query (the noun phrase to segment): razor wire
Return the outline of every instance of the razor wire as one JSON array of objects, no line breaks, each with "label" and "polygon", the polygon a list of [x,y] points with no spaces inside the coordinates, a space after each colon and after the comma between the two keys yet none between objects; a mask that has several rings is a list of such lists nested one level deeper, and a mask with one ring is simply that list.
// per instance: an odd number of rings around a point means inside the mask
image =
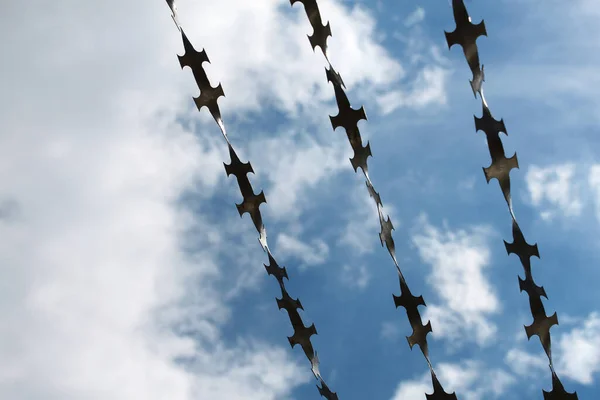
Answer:
[{"label": "razor wire", "polygon": [[316,46],[320,48],[329,66],[326,70],[327,81],[333,85],[338,110],[338,114],[329,117],[334,131],[339,127],[343,127],[355,155],[349,160],[356,174],[359,166],[365,177],[367,190],[370,196],[375,201],[381,230],[379,236],[382,247],[384,243],[394,263],[400,284],[400,296],[392,295],[396,308],[404,307],[413,332],[406,338],[412,351],[414,344],[418,344],[430,370],[434,392],[426,395],[428,400],[457,400],[456,393],[446,393],[436,375],[430,359],[427,340],[427,334],[433,331],[429,321],[424,325],[418,307],[427,305],[422,296],[414,296],[411,292],[407,282],[399,266],[395,252],[395,246],[392,234],[394,227],[389,216],[385,220],[383,212],[383,206],[380,195],[376,190],[369,175],[367,161],[368,157],[372,155],[369,140],[364,147],[357,123],[361,120],[368,120],[363,106],[357,109],[353,109],[344,90],[345,85],[339,73],[333,68],[327,53],[327,38],[332,35],[329,22],[323,24],[317,0],[290,0],[291,7],[296,3],[302,3],[309,21],[313,29],[313,34],[307,36],[314,52]]},{"label": "razor wire", "polygon": [[264,265],[268,275],[273,275],[277,281],[281,290],[281,299],[276,299],[278,308],[287,311],[294,333],[288,340],[292,349],[296,345],[300,345],[311,364],[311,371],[322,386],[317,386],[320,395],[328,400],[338,400],[337,394],[328,387],[319,370],[319,358],[311,342],[311,336],[317,334],[315,324],[306,327],[298,310],[304,310],[300,300],[291,298],[285,286],[284,278],[289,279],[286,268],[279,266],[267,244],[267,234],[259,208],[262,203],[267,203],[263,190],[256,195],[247,175],[254,172],[250,162],[245,163],[241,162],[228,137],[217,101],[220,96],[225,97],[223,89],[220,83],[216,87],[212,87],[202,64],[210,61],[204,49],[200,52],[196,51],[180,25],[174,0],[166,0],[171,12],[171,17],[181,34],[185,52],[183,56],[178,56],[179,62],[182,69],[187,66],[191,70],[201,94],[193,99],[199,112],[206,106],[219,127],[224,138],[227,143],[231,160],[230,164],[224,164],[226,174],[235,176],[243,198],[242,203],[235,205],[241,217],[248,212],[259,235],[259,242],[268,255],[269,265]]},{"label": "razor wire", "polygon": [[556,312],[551,316],[547,316],[541,297],[547,297],[545,289],[534,282],[531,267],[531,256],[540,257],[537,244],[531,245],[527,243],[523,233],[517,222],[512,203],[509,172],[514,168],[519,168],[516,152],[512,157],[507,159],[500,136],[500,132],[508,135],[503,119],[497,120],[493,117],[483,92],[483,83],[485,79],[484,67],[480,62],[476,41],[479,36],[488,36],[483,19],[479,24],[473,24],[467,10],[463,0],[452,0],[452,6],[456,28],[453,32],[445,32],[446,40],[450,50],[454,44],[460,45],[473,76],[470,83],[475,99],[479,93],[482,104],[482,118],[475,117],[475,132],[481,131],[485,133],[491,158],[491,165],[483,170],[487,182],[494,178],[498,180],[501,191],[507,204],[512,221],[513,243],[504,242],[507,253],[514,254],[518,256],[525,272],[525,279],[518,277],[520,291],[525,291],[529,297],[530,308],[533,319],[532,324],[524,327],[529,340],[533,335],[537,335],[548,359],[552,377],[552,389],[549,393],[543,390],[544,400],[578,400],[577,392],[567,393],[553,366],[550,329],[554,325],[558,325],[558,320]]}]

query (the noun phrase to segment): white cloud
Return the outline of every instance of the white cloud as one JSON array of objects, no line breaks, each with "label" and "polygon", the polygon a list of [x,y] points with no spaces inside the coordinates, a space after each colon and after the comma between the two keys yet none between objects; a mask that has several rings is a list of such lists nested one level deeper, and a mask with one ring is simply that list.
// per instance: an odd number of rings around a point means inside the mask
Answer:
[{"label": "white cloud", "polygon": [[[458,398],[469,400],[477,400],[495,398],[502,398],[508,388],[516,382],[515,378],[502,369],[492,368],[479,361],[468,360],[460,363],[440,363],[435,369],[439,380],[447,393],[455,392]],[[411,399],[423,399],[425,393],[429,394],[433,393],[430,373],[428,371],[419,378],[401,382],[398,386],[392,400]]]},{"label": "white cloud", "polygon": [[[426,377],[420,380],[414,380],[402,381],[398,386],[391,400],[415,400],[425,398],[424,393],[431,394],[432,390],[431,379]],[[429,383],[427,382],[429,379]]]},{"label": "white cloud", "polygon": [[437,46],[436,41],[429,38],[429,33],[418,23],[425,17],[425,11],[419,7],[405,20],[405,25],[409,26],[408,32],[394,31],[392,36],[401,42],[401,47],[403,49],[402,60],[412,68],[408,69],[406,75],[410,80],[404,85],[380,94],[376,99],[383,115],[389,114],[401,107],[407,107],[417,109],[421,109],[431,105],[445,106],[447,102],[446,87],[454,65],[447,57],[446,50]]},{"label": "white cloud", "polygon": [[494,338],[497,328],[489,317],[500,310],[500,304],[490,283],[484,273],[484,269],[489,265],[490,252],[486,240],[490,233],[489,229],[482,227],[474,227],[468,232],[462,229],[452,233],[446,228],[442,231],[429,224],[424,216],[421,220],[421,233],[413,235],[413,243],[417,246],[421,259],[433,267],[431,273],[427,279],[443,302],[441,305],[430,302],[425,310],[425,319],[431,319],[434,334],[450,338],[460,344],[460,340],[474,340],[480,345],[484,345]]},{"label": "white cloud", "polygon": [[285,258],[294,257],[301,260],[304,263],[300,267],[312,266],[322,264],[326,261],[329,253],[329,247],[324,241],[317,239],[312,240],[310,245],[296,238],[288,235],[284,233],[280,233],[277,237],[276,248],[277,254]]},{"label": "white cloud", "polygon": [[[348,221],[338,243],[347,246],[353,252],[359,255],[367,254],[373,252],[378,242],[377,235],[379,226],[377,212],[367,208],[355,213],[351,213],[351,217],[348,217]],[[362,220],[361,215],[364,217]]]},{"label": "white cloud", "polygon": [[[529,194],[529,201],[535,206],[540,208],[540,214],[543,219],[550,220],[559,214],[568,217],[580,216],[590,206],[595,207],[596,218],[600,221],[600,165],[595,164],[576,167],[574,162],[541,167],[537,166],[532,166],[527,173],[526,178]],[[582,174],[585,170],[587,175]]]},{"label": "white cloud", "polygon": [[432,65],[428,65],[418,72],[416,79],[412,82],[410,91],[403,90],[391,91],[376,98],[383,115],[389,114],[400,107],[407,107],[422,108],[431,104],[446,104],[447,99],[445,85],[450,71],[440,66]]},{"label": "white cloud", "polygon": [[560,164],[546,167],[532,166],[528,169],[526,180],[531,202],[534,206],[540,207],[546,205],[541,213],[542,218],[547,220],[552,219],[558,210],[565,216],[580,216],[582,209],[582,202],[578,190],[578,185],[574,182],[575,164]]},{"label": "white cloud", "polygon": [[[42,120],[43,130],[20,131],[21,136],[14,138],[10,150],[23,155],[34,152],[34,157],[10,157],[6,146],[4,151],[16,175],[3,178],[2,185],[8,193],[14,193],[20,205],[18,219],[2,226],[2,258],[7,261],[1,271],[3,281],[11,284],[2,292],[2,325],[9,328],[0,332],[5,369],[0,373],[0,398],[160,399],[167,397],[182,400],[211,393],[236,398],[272,399],[287,394],[292,387],[304,381],[288,350],[238,347],[225,348],[220,351],[205,350],[189,339],[172,334],[165,322],[187,323],[194,318],[193,333],[207,345],[219,345],[218,332],[228,313],[220,295],[209,286],[219,275],[216,262],[209,253],[190,261],[180,250],[178,237],[189,224],[191,216],[179,211],[175,204],[176,194],[192,183],[191,179],[197,172],[196,159],[214,157],[194,141],[192,135],[163,120],[153,129],[138,126],[138,121],[125,113],[110,119],[100,111],[101,121],[82,121],[82,138],[66,141],[70,147],[60,153],[44,154],[61,129]],[[181,357],[195,359],[192,372],[171,361]],[[184,280],[196,281],[201,289],[193,294],[185,290]],[[157,307],[166,309],[160,320],[154,311]],[[214,363],[229,361],[215,373]],[[206,231],[217,228],[197,221]],[[184,294],[188,297],[183,307],[177,307]],[[273,358],[271,365],[264,364],[261,357]],[[258,379],[261,374],[271,375],[271,381]],[[222,358],[224,352],[232,355],[227,359]],[[211,377],[211,385],[202,384]]]},{"label": "white cloud", "polygon": [[[594,378],[600,371],[600,325],[600,313],[592,312],[585,318],[569,318],[569,325],[575,325],[569,332],[558,332],[553,335],[553,354],[554,364],[559,376],[564,376],[584,385],[590,385],[594,383]],[[505,361],[513,370],[517,374],[524,377],[536,375],[542,372],[549,373],[548,361],[543,353],[531,353],[518,349],[511,349],[505,357]]]},{"label": "white cloud", "polygon": [[[548,378],[550,372],[548,359],[538,343],[537,352],[530,353],[518,347],[515,347],[506,352],[504,359],[506,365],[518,379],[520,385],[524,386],[525,390],[535,392],[540,390],[540,382]],[[521,327],[521,329],[518,336],[514,338],[516,343],[527,344],[525,336]]]},{"label": "white cloud", "polygon": [[595,204],[596,212],[596,216],[599,221],[600,219],[600,165],[592,165],[589,170],[588,179],[588,184],[592,192],[593,200]]},{"label": "white cloud", "polygon": [[[319,111],[319,103],[332,98],[333,92],[325,77],[323,56],[313,52],[306,36],[312,29],[300,4],[293,7],[290,13],[282,13],[281,6],[276,0],[269,0],[256,4],[235,0],[218,2],[198,2],[182,1],[180,5],[181,21],[189,37],[202,38],[201,46],[205,47],[213,64],[206,68],[210,76],[223,82],[228,100],[229,107],[259,109],[263,100],[268,100],[270,105],[295,115],[300,105]],[[384,48],[374,41],[375,31],[375,21],[368,12],[358,7],[349,10],[337,2],[320,2],[321,16],[331,22],[333,36],[328,40],[330,57],[343,75],[345,83],[351,87],[356,84],[367,82],[379,86],[395,81],[403,69],[396,60],[392,59]],[[221,19],[207,16],[228,16]],[[202,23],[197,23],[197,16],[201,16]]]},{"label": "white cloud", "polygon": [[368,284],[371,278],[370,273],[364,265],[355,266],[351,266],[346,264],[342,268],[342,274],[341,278],[343,283],[352,288],[356,288],[360,290],[364,290]]},{"label": "white cloud", "polygon": [[400,334],[400,331],[398,327],[398,323],[386,321],[382,323],[382,324],[380,333],[382,338],[390,340],[394,340],[398,338]]},{"label": "white cloud", "polygon": [[418,7],[404,19],[404,25],[408,27],[410,27],[423,21],[425,17],[425,11],[422,7]]},{"label": "white cloud", "polygon": [[272,346],[258,345],[253,342],[240,341],[237,345],[238,351],[227,350],[219,347],[211,356],[197,362],[190,370],[194,373],[201,373],[200,378],[194,382],[194,390],[190,398],[227,398],[239,400],[247,398],[268,399],[280,398],[277,394],[274,398],[272,392],[288,394],[289,381],[297,384],[300,380],[303,384],[308,382],[307,376],[301,377],[300,371],[289,363],[281,361],[288,359],[289,349],[278,348],[274,349]]},{"label": "white cloud", "polygon": [[346,156],[347,148],[347,141],[343,135],[339,135],[326,146],[320,144],[310,137],[294,138],[291,134],[286,137],[280,137],[258,140],[251,144],[252,163],[254,169],[269,180],[271,185],[266,193],[269,215],[280,220],[293,220],[298,218],[304,209],[312,205],[313,198],[307,194],[307,189],[318,186],[341,171],[349,172],[350,164]]},{"label": "white cloud", "polygon": [[[373,38],[377,35],[376,20],[372,17],[369,11],[359,4],[355,5],[349,12],[338,1],[319,1],[319,6],[323,20],[331,22],[332,36],[328,41],[330,48],[328,52],[333,65],[341,75],[347,87],[352,88],[360,84],[366,83],[362,76],[370,76],[370,86],[376,88],[379,93],[385,92],[391,83],[395,83],[404,76],[405,70],[397,61],[392,59],[385,48]],[[304,34],[310,33],[312,30],[300,3],[292,8],[301,12],[302,28]],[[318,68],[320,79],[325,80],[322,66],[326,64],[322,56],[314,55],[311,63],[315,63],[314,57],[319,57],[322,61]],[[303,45],[309,48],[308,41],[305,37]],[[331,84],[327,84],[331,93]]]},{"label": "white cloud", "polygon": [[[505,363],[510,366],[514,373],[522,377],[532,376],[542,371],[549,372],[548,361],[544,353],[532,354],[517,348],[513,348],[508,351],[505,357]],[[522,329],[520,333],[522,338]]]},{"label": "white cloud", "polygon": [[[227,99],[222,102],[230,107],[258,110],[263,101],[267,100],[270,105],[296,116],[302,107],[322,116],[322,120],[328,122],[320,102],[333,99],[333,91],[325,76],[325,60],[318,49],[314,53],[306,37],[312,30],[301,3],[291,8],[291,18],[281,13],[281,5],[275,0],[270,0],[255,4],[234,0],[219,2],[199,2],[182,1],[179,7],[182,24],[190,37],[202,38],[202,45],[206,48],[212,63],[205,68],[214,80],[223,82]],[[410,85],[410,80],[399,84],[405,73],[401,64],[391,56],[376,38],[378,34],[376,21],[368,10],[360,5],[354,5],[350,10],[339,1],[320,1],[319,6],[323,20],[331,24],[332,36],[328,40],[328,53],[331,61],[343,78],[348,88],[353,89],[360,85],[373,89],[372,95],[379,95],[387,92],[390,84]],[[205,17],[209,15],[228,15],[223,19]],[[196,15],[202,15],[203,24],[196,21]]]},{"label": "white cloud", "polygon": [[596,312],[590,314],[584,322],[582,327],[576,327],[569,332],[560,335],[558,341],[555,345],[557,369],[560,373],[582,384],[591,385],[594,381],[594,377],[600,370],[600,314]]}]

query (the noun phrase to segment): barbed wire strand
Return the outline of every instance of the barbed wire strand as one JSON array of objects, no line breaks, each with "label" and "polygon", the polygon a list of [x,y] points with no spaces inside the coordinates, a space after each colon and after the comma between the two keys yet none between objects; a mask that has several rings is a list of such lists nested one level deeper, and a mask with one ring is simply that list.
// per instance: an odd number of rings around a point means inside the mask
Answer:
[{"label": "barbed wire strand", "polygon": [[411,336],[406,338],[411,349],[417,343],[425,359],[431,374],[434,393],[426,394],[427,400],[457,400],[456,393],[447,394],[444,390],[436,375],[430,359],[427,340],[427,334],[432,332],[431,323],[423,324],[418,306],[427,306],[422,296],[413,296],[396,258],[394,241],[392,234],[394,227],[388,214],[386,221],[383,212],[383,206],[380,195],[376,191],[369,175],[367,161],[368,157],[372,155],[369,142],[363,147],[358,125],[359,120],[368,120],[363,106],[358,109],[352,108],[344,90],[345,85],[339,73],[334,70],[327,53],[327,38],[332,35],[329,22],[324,25],[322,20],[317,1],[313,0],[290,0],[291,7],[296,3],[302,3],[309,21],[313,29],[313,34],[307,36],[314,52],[316,46],[320,48],[327,62],[326,75],[328,82],[332,83],[339,111],[336,116],[330,116],[331,123],[334,131],[339,127],[344,127],[354,154],[350,161],[355,172],[360,168],[363,172],[370,197],[375,200],[381,231],[379,235],[381,245],[385,245],[394,263],[399,280],[401,292],[399,296],[392,295],[397,308],[401,306],[406,309],[408,319],[413,331]]},{"label": "barbed wire strand", "polygon": [[264,266],[268,274],[274,276],[278,283],[281,290],[281,299],[276,299],[278,307],[287,311],[294,333],[288,340],[292,348],[296,345],[300,345],[311,364],[311,371],[321,385],[317,387],[321,396],[329,400],[338,400],[337,394],[328,387],[319,370],[320,361],[311,341],[311,336],[317,334],[315,324],[306,327],[298,310],[304,310],[299,299],[294,299],[288,294],[283,278],[289,279],[286,268],[278,265],[267,243],[267,234],[259,208],[262,203],[267,203],[264,193],[255,194],[247,175],[254,172],[250,162],[242,164],[228,137],[225,128],[217,102],[219,97],[225,97],[221,84],[213,88],[202,65],[205,62],[210,62],[204,48],[201,52],[196,51],[181,27],[177,14],[177,7],[173,0],[166,0],[171,12],[171,16],[177,28],[181,34],[185,52],[183,56],[178,56],[179,61],[182,69],[187,66],[191,69],[201,94],[193,99],[199,111],[206,106],[219,127],[224,138],[227,143],[231,160],[230,164],[224,164],[226,174],[235,176],[244,201],[236,206],[241,217],[248,212],[259,234],[259,242],[268,256],[269,264]]},{"label": "barbed wire strand", "polygon": [[507,159],[499,133],[508,135],[503,119],[499,120],[494,119],[483,92],[483,83],[485,79],[484,66],[480,64],[478,49],[476,43],[477,38],[481,36],[488,36],[483,19],[479,24],[473,24],[467,10],[463,0],[452,0],[452,6],[456,28],[453,32],[444,32],[450,50],[454,44],[460,45],[473,75],[470,84],[475,98],[479,94],[482,105],[482,118],[475,117],[475,128],[477,132],[481,130],[485,133],[491,158],[491,165],[483,170],[486,180],[497,179],[507,205],[512,221],[513,243],[504,242],[508,254],[514,254],[518,256],[525,272],[525,280],[518,277],[520,291],[524,291],[528,294],[533,323],[524,327],[528,339],[537,335],[548,359],[552,378],[552,388],[550,392],[543,391],[544,400],[578,400],[577,393],[567,393],[558,377],[553,365],[550,329],[553,325],[558,325],[558,320],[556,312],[551,316],[547,316],[541,297],[547,297],[545,290],[534,282],[531,269],[531,256],[540,257],[537,244],[531,245],[527,243],[521,229],[518,224],[513,208],[510,185],[510,171],[514,168],[519,168],[516,152],[512,157]]}]

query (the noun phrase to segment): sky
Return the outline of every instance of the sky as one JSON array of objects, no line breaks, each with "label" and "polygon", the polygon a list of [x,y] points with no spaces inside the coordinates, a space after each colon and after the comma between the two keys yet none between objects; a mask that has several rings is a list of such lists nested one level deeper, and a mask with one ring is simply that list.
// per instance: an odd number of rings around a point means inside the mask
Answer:
[{"label": "sky", "polygon": [[[208,111],[198,112],[191,98],[199,93],[189,68],[182,71],[176,56],[184,50],[165,1],[92,2],[31,0],[7,3],[0,14],[1,51],[0,108],[0,398],[31,400],[190,400],[194,399],[303,400],[320,398],[308,362],[299,347],[291,349],[286,337],[294,333],[285,311],[277,309],[278,285],[262,266],[268,262],[248,214],[240,218],[234,204],[242,201],[235,178],[226,176],[222,163],[229,162],[227,147]],[[329,57],[344,80],[353,108],[364,106],[369,120],[359,122],[363,141],[370,140],[369,173],[395,228],[396,255],[414,296],[422,295],[428,307],[420,309],[434,330],[428,337],[431,359],[444,388],[462,400],[497,399],[509,400],[542,399],[542,389],[551,390],[550,371],[538,339],[527,340],[523,326],[532,323],[526,294],[519,292],[517,276],[523,272],[516,256],[506,256],[503,240],[511,241],[510,216],[496,182],[486,183],[482,169],[491,163],[483,132],[474,131],[473,115],[481,115],[481,106],[469,87],[470,72],[459,47],[448,50],[443,32],[455,29],[449,0],[318,1],[323,19],[330,22]],[[226,97],[218,100],[230,139],[242,161],[250,161],[256,174],[249,176],[256,192],[263,189],[268,203],[260,206],[274,256],[289,273],[288,292],[303,303],[302,319],[318,329],[312,340],[321,360],[320,371],[340,399],[422,400],[432,391],[427,366],[417,347],[411,351],[405,338],[412,333],[404,310],[394,307],[392,295],[401,293],[393,263],[379,241],[377,213],[362,178],[347,161],[353,154],[343,129],[333,131],[328,116],[338,114],[332,86],[326,82],[324,57],[307,42],[311,29],[301,4],[270,0],[178,0],[180,22],[197,50],[205,49],[212,64],[203,64],[214,87],[220,81]],[[600,73],[600,4],[595,0],[466,2],[474,23],[484,18],[489,36],[478,40],[479,54],[486,71],[485,96],[495,117],[505,121],[509,137],[503,136],[507,156],[517,151],[520,169],[511,171],[514,210],[529,243],[538,243],[541,259],[533,261],[534,279],[547,290],[547,313],[557,312],[560,325],[551,328],[555,366],[566,389],[584,399],[595,399],[600,391],[600,254]]]}]

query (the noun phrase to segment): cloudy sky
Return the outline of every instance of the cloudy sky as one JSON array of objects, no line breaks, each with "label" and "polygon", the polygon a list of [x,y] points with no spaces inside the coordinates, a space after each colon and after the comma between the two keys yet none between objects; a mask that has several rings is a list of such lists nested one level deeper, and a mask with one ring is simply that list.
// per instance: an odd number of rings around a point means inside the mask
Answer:
[{"label": "cloudy sky", "polygon": [[[0,398],[32,400],[190,400],[194,399],[299,400],[319,398],[308,362],[299,348],[291,349],[286,338],[293,333],[286,312],[277,310],[278,285],[263,269],[267,260],[248,214],[240,218],[234,204],[241,200],[235,179],[226,177],[222,163],[229,162],[227,147],[207,110],[198,113],[191,98],[199,93],[189,69],[181,70],[176,55],[184,52],[165,1],[92,2],[31,0],[5,3],[0,14],[1,49],[0,150]],[[507,257],[502,239],[511,240],[510,219],[497,183],[486,184],[481,168],[491,163],[483,133],[474,131],[473,115],[482,111],[468,84],[470,73],[460,48],[447,49],[443,31],[455,29],[449,0],[319,1],[323,18],[331,23],[330,58],[343,77],[354,109],[364,104],[369,120],[358,125],[371,144],[370,175],[395,226],[396,253],[414,295],[423,294],[433,329],[429,339],[431,357],[443,385],[462,399],[542,399],[541,389],[551,389],[550,372],[538,339],[527,340],[523,326],[532,323],[526,294],[519,293],[517,276],[523,271],[516,256]],[[205,49],[212,64],[204,64],[212,83],[221,82],[227,97],[218,100],[231,139],[243,162],[250,160],[256,173],[250,177],[256,190],[264,190],[268,204],[261,206],[274,256],[289,272],[288,292],[304,304],[303,318],[320,332],[314,339],[324,378],[341,399],[422,400],[431,387],[424,358],[405,341],[411,330],[403,309],[395,309],[391,294],[399,294],[398,280],[388,253],[379,245],[377,215],[360,174],[355,174],[348,159],[353,154],[342,129],[332,131],[328,116],[337,114],[332,87],[326,81],[322,54],[312,51],[306,35],[312,32],[302,6],[279,0],[180,0],[180,22],[197,49]],[[600,4],[595,0],[500,0],[493,2],[467,1],[473,21],[485,20],[489,37],[478,40],[486,75],[486,97],[496,118],[504,118],[510,137],[503,138],[508,155],[518,152],[520,168],[511,174],[516,214],[529,242],[538,242],[542,259],[533,261],[534,278],[548,292],[547,311],[558,313],[560,325],[552,328],[556,367],[567,389],[588,400],[600,392],[600,257],[597,251],[600,231]]]}]

